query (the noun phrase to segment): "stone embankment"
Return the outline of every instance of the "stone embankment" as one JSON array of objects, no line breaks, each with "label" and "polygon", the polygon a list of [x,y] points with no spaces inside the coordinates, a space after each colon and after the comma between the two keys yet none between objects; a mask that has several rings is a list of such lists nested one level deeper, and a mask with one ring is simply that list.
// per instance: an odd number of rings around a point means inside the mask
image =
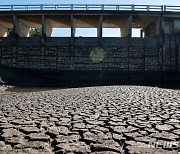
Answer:
[{"label": "stone embankment", "polygon": [[57,153],[92,153],[96,154],[135,153],[176,154],[179,152],[180,136],[180,91],[176,90],[161,89],[154,87],[126,86],[112,86],[108,87],[103,87],[81,88],[60,90],[26,93],[0,93],[0,154],[29,153],[40,153],[44,154]]}]

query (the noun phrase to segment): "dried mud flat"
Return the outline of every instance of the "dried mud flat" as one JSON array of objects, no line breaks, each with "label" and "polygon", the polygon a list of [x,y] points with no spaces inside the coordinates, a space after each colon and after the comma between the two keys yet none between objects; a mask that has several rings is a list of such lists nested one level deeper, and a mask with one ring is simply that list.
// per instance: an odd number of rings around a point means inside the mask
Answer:
[{"label": "dried mud flat", "polygon": [[48,91],[29,93],[0,93],[0,153],[4,154],[8,153],[12,154],[19,153],[40,153],[44,154],[55,153],[89,153],[104,154],[127,153],[138,153],[171,154],[179,153],[180,135],[180,91],[156,88],[135,86],[111,86],[107,87],[101,87],[83,88],[59,90]]}]

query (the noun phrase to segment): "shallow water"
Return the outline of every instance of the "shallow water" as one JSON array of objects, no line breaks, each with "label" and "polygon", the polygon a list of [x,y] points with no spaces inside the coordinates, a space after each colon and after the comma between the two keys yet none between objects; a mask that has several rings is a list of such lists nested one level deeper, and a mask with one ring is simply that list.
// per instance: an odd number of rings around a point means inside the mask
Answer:
[{"label": "shallow water", "polygon": [[63,88],[59,88],[47,87],[13,87],[15,88],[10,88],[5,91],[14,92],[34,92],[43,91],[54,90],[61,89]]}]

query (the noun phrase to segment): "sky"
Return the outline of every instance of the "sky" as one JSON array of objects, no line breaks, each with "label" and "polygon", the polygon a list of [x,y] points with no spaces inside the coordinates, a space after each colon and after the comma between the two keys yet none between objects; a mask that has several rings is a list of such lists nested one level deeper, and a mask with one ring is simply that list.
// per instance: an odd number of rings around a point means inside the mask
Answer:
[{"label": "sky", "polygon": [[0,0],[0,5],[5,4],[85,4],[83,3],[90,4],[148,4],[165,5],[180,5],[180,0]]},{"label": "sky", "polygon": [[[0,5],[4,5],[19,4],[21,5],[26,4],[139,4],[158,5],[179,5],[180,7],[180,0],[124,0],[126,1],[122,0],[0,0]],[[92,37],[96,35],[96,29],[77,29],[76,31],[76,35],[77,37],[81,36],[88,37]],[[53,29],[52,36],[55,37],[66,37],[70,36],[70,29]],[[115,29],[103,29],[103,36],[106,37],[119,37],[120,35],[120,31],[121,30],[113,28]],[[140,33],[138,29],[133,29],[132,34],[132,36],[137,37],[139,37]]]}]

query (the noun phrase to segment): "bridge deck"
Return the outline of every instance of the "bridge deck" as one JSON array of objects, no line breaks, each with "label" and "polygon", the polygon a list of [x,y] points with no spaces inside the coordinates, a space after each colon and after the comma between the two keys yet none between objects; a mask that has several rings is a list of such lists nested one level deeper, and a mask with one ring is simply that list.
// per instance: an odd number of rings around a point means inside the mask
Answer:
[{"label": "bridge deck", "polygon": [[170,11],[179,12],[180,10],[180,6],[159,5],[127,5],[111,4],[105,5],[107,4],[40,4],[38,5],[0,5],[0,11],[24,11],[43,10],[113,10],[120,11],[124,10],[129,11],[166,11]]}]

